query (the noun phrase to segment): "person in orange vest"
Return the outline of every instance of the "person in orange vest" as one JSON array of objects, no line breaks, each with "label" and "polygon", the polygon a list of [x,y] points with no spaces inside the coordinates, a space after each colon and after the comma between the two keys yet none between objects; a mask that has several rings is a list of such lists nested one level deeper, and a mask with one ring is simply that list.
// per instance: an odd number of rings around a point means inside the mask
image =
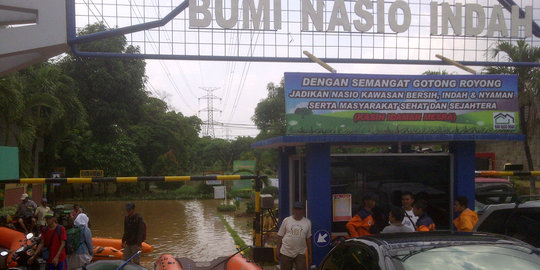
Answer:
[{"label": "person in orange vest", "polygon": [[366,193],[363,197],[363,201],[364,205],[362,209],[349,220],[346,226],[351,237],[356,237],[364,235],[371,235],[370,229],[374,224],[374,220],[372,214],[372,209],[375,207],[377,198],[375,194],[371,193]]},{"label": "person in orange vest", "polygon": [[413,206],[413,210],[414,214],[418,217],[418,219],[416,223],[416,230],[417,232],[428,231],[435,231],[436,227],[435,224],[432,219],[428,215],[426,211],[427,205],[427,201],[420,199],[415,202]]},{"label": "person in orange vest", "polygon": [[473,211],[468,208],[468,201],[467,197],[463,196],[458,196],[454,204],[454,212],[460,215],[453,220],[453,224],[458,231],[467,232],[471,232],[478,221],[478,217],[477,213]]}]

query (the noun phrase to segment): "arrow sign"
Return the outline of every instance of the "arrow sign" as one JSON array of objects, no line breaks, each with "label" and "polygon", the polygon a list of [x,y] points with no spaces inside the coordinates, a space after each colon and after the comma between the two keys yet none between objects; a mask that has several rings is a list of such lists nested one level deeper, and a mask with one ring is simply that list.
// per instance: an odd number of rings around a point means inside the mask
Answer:
[{"label": "arrow sign", "polygon": [[323,247],[327,246],[330,242],[330,233],[324,230],[320,230],[316,232],[314,236],[315,241],[315,245],[319,247]]}]

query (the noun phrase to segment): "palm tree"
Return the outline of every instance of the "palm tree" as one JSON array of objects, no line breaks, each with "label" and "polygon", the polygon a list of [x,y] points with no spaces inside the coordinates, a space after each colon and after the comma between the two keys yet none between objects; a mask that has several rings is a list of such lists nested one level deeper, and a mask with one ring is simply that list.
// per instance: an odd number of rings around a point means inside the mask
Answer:
[{"label": "palm tree", "polygon": [[[540,82],[540,68],[536,67],[522,66],[516,66],[512,67],[486,67],[487,73],[496,74],[514,74],[518,75],[519,116],[521,132],[526,136],[523,144],[529,170],[534,170],[534,167],[529,144],[529,141],[534,133],[536,127],[534,126],[536,115],[536,108],[539,104],[538,98]],[[519,40],[516,45],[510,42],[500,42],[493,50],[493,58],[500,57],[512,62],[536,62],[540,61],[540,47],[531,47],[523,40]],[[530,177],[531,194],[535,193],[534,177]]]}]

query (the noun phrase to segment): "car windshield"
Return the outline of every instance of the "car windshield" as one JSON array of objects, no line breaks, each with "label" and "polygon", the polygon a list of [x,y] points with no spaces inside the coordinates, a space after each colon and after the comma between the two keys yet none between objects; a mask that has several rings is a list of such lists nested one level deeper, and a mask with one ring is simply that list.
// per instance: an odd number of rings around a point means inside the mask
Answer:
[{"label": "car windshield", "polygon": [[412,252],[410,255],[400,258],[400,262],[406,270],[440,269],[457,270],[467,270],[472,269],[477,270],[518,269],[522,270],[535,269],[540,269],[540,256],[535,252],[528,248],[507,244],[499,244],[495,245],[475,245],[453,246],[433,248]]}]

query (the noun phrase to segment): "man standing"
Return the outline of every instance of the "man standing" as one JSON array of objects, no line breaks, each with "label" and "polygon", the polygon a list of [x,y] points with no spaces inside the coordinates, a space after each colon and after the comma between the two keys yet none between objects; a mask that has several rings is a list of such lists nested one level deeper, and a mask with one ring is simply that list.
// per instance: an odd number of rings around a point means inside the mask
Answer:
[{"label": "man standing", "polygon": [[306,254],[309,259],[309,266],[311,263],[311,221],[304,217],[305,212],[303,203],[299,202],[295,202],[293,205],[293,215],[284,219],[277,234],[279,238],[277,248],[281,270],[292,270],[294,264],[297,270],[302,270],[307,269],[306,260]]},{"label": "man standing", "polygon": [[62,226],[57,224],[57,220],[52,211],[47,211],[45,215],[47,226],[43,231],[41,235],[41,241],[37,248],[35,253],[31,256],[29,260],[30,265],[34,260],[36,255],[40,253],[44,246],[46,246],[48,251],[46,255],[44,251],[44,257],[47,263],[46,270],[66,270],[68,269],[66,257],[65,247],[67,239],[66,229]]},{"label": "man standing", "polygon": [[50,211],[50,209],[47,205],[47,200],[44,196],[41,201],[41,205],[38,207],[37,208],[35,212],[35,216],[37,219],[37,224],[40,232],[47,224],[45,218],[45,214]]},{"label": "man standing", "polygon": [[405,213],[404,212],[403,225],[404,225],[410,228],[411,228],[414,232],[416,229],[415,225],[418,219],[418,217],[414,214],[413,209],[413,205],[415,201],[412,193],[408,191],[404,191],[406,192],[403,192],[401,197],[402,201],[402,207]]},{"label": "man standing", "polygon": [[454,204],[454,210],[459,216],[452,221],[454,225],[458,231],[467,232],[471,232],[478,221],[477,213],[473,211],[468,208],[468,201],[467,197],[463,196],[458,196]]},{"label": "man standing", "polygon": [[389,219],[390,225],[386,226],[382,231],[381,233],[391,233],[410,232],[414,232],[414,229],[405,225],[404,226],[403,219],[404,221],[405,212],[401,209],[397,207],[391,207],[391,209],[389,213]]},{"label": "man standing", "polygon": [[433,221],[428,215],[426,211],[427,206],[427,202],[424,200],[419,200],[414,203],[413,208],[414,214],[419,217],[418,218],[416,225],[416,231],[422,232],[423,231],[435,231],[436,229],[435,223]]},{"label": "man standing", "polygon": [[[27,234],[32,231],[35,224],[34,214],[37,207],[36,203],[29,199],[29,197],[27,193],[23,193],[20,199],[21,199],[21,203],[19,204],[16,213],[17,218],[18,216],[18,222],[21,226],[25,232],[25,234]],[[30,225],[30,228],[27,228],[26,224]]]},{"label": "man standing", "polygon": [[[123,254],[124,254],[123,260],[127,260],[140,250],[142,251],[143,234],[144,234],[143,222],[142,218],[139,214],[135,213],[135,204],[129,201],[126,205],[127,216],[125,216],[124,223],[124,233],[122,239],[122,248],[124,248]],[[133,263],[140,264],[140,255],[136,255],[132,260]]]},{"label": "man standing", "polygon": [[347,222],[346,227],[348,230],[351,237],[356,237],[364,235],[371,235],[370,229],[374,224],[374,220],[372,214],[372,210],[376,205],[376,195],[371,193],[366,193],[363,197],[363,201],[364,205],[362,209],[356,214]]}]

